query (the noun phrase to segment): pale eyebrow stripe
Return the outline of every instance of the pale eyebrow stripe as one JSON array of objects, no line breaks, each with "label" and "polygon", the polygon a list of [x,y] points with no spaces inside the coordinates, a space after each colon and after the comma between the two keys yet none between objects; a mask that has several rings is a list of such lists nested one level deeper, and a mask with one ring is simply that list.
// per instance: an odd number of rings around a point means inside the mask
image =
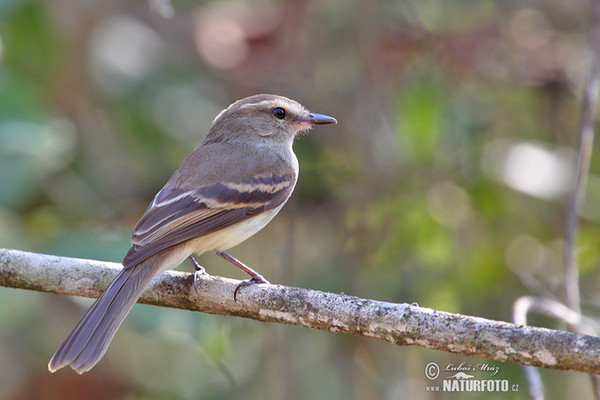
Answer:
[{"label": "pale eyebrow stripe", "polygon": [[293,112],[297,114],[302,114],[306,112],[306,109],[299,104],[281,99],[274,99],[276,100],[270,99],[272,100],[263,100],[259,102],[254,103],[250,103],[240,106],[240,109],[251,107],[259,107],[263,105],[269,105],[272,107],[279,106],[284,107]]},{"label": "pale eyebrow stripe", "polygon": [[240,106],[240,109],[242,109],[250,107],[259,106],[268,104],[272,105],[276,105],[277,103],[277,101],[273,100],[265,100],[255,103],[242,104],[244,105]]},{"label": "pale eyebrow stripe", "polygon": [[[265,104],[270,104],[275,105],[276,101],[277,100],[262,100],[262,101],[255,103],[243,104],[245,105],[240,106],[240,110],[241,109],[247,108],[253,106],[257,106]],[[213,124],[218,120],[219,120],[222,115],[232,107],[235,103],[234,103],[227,107],[228,108],[222,110],[214,119]]]}]

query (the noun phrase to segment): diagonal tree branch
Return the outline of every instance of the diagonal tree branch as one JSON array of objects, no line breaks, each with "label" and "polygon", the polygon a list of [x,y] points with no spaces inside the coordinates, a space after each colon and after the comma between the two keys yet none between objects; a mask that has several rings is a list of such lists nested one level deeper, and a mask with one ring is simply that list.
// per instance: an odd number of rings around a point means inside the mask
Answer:
[{"label": "diagonal tree branch", "polygon": [[[532,327],[443,312],[407,304],[395,304],[350,296],[277,285],[254,285],[239,291],[237,303],[233,299],[233,293],[240,281],[206,275],[198,277],[197,292],[193,287],[193,274],[179,272],[169,272],[154,278],[140,299],[141,303],[198,311],[215,314],[245,317],[262,321],[297,325],[332,332],[341,332],[374,338],[400,345],[414,345],[467,355],[483,356],[493,360],[514,362],[520,364],[593,373],[600,373],[600,338],[581,334]],[[121,267],[120,264],[45,255],[14,250],[0,249],[0,286],[89,297],[96,297],[105,289]]]}]

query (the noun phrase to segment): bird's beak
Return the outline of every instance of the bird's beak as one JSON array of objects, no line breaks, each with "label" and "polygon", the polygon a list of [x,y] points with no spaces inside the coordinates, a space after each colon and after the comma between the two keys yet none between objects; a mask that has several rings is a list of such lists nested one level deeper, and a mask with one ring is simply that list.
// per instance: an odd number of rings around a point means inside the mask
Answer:
[{"label": "bird's beak", "polygon": [[300,122],[304,122],[308,123],[312,125],[321,124],[326,124],[337,123],[336,119],[332,117],[320,114],[314,113],[310,113],[307,117],[300,119]]}]

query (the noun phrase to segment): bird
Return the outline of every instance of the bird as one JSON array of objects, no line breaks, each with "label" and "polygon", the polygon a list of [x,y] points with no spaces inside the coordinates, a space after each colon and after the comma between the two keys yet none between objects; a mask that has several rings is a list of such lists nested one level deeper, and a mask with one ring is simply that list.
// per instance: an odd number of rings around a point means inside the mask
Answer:
[{"label": "bird", "polygon": [[47,367],[51,373],[68,365],[79,374],[89,371],[100,361],[121,324],[152,278],[179,265],[189,257],[197,270],[203,270],[192,256],[212,251],[248,273],[251,279],[237,286],[234,296],[244,286],[256,283],[269,283],[262,276],[226,252],[263,228],[281,209],[290,197],[298,178],[299,166],[292,147],[295,138],[315,125],[337,123],[335,118],[309,111],[299,103],[286,97],[269,94],[257,94],[234,102],[216,116],[204,140],[182,163],[154,198],[134,228],[130,248],[122,262],[123,268],[86,313],[54,354]]}]

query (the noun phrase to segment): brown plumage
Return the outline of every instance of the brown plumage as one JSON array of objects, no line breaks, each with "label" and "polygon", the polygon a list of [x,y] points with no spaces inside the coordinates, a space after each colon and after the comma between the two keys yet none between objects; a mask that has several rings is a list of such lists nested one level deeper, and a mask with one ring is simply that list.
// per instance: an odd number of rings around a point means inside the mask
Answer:
[{"label": "brown plumage", "polygon": [[[213,251],[222,252],[240,243],[264,227],[278,212],[292,193],[298,176],[298,162],[292,150],[294,136],[316,124],[336,123],[334,118],[309,112],[295,101],[279,96],[262,94],[245,98],[234,103],[217,116],[203,143],[185,160],[155,197],[135,227],[131,247],[123,261],[124,268],[92,306],[52,357],[47,367],[53,372],[69,364],[78,374],[88,371],[102,358],[118,328],[149,282],[156,275],[176,267],[190,255]],[[254,273],[253,279],[261,276]]]}]

